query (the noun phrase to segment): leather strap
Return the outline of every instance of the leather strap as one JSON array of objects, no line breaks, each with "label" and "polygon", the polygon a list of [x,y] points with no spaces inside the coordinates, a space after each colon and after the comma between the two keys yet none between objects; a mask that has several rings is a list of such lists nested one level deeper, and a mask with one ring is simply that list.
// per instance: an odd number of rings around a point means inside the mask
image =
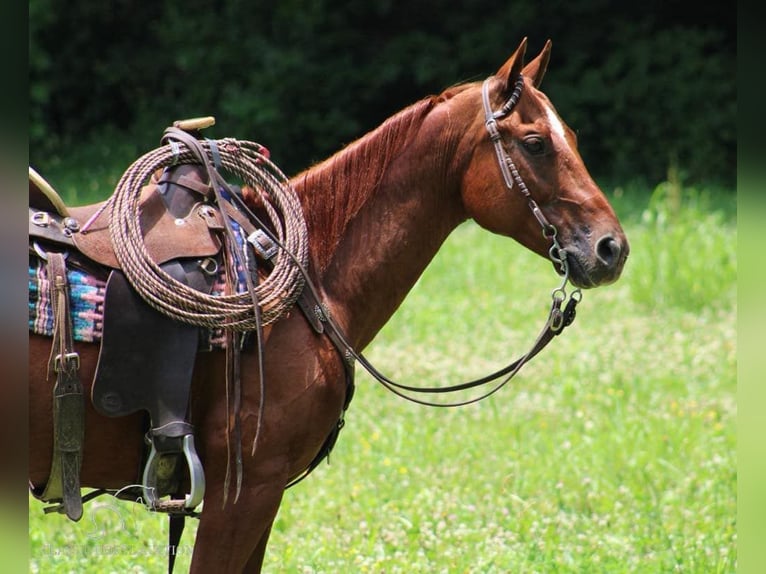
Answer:
[{"label": "leather strap", "polygon": [[169,514],[169,520],[168,543],[168,574],[173,574],[175,560],[178,552],[178,548],[185,525],[185,514]]},{"label": "leather strap", "polygon": [[[236,476],[236,488],[234,500],[235,505],[240,495],[243,479],[243,466],[240,411],[241,407],[240,354],[241,333],[227,330],[226,363],[227,443],[227,467],[224,483],[223,505],[227,502],[231,477],[232,458]],[[248,268],[254,261],[249,262],[239,248],[235,232],[228,218],[224,216],[223,221],[224,234],[223,259],[226,270],[227,290],[236,291],[237,280],[236,271],[238,263],[248,270],[244,275],[248,292],[252,301],[256,319],[256,341],[258,357],[261,393],[257,431],[253,446],[254,453],[262,425],[265,400],[265,386],[263,364],[263,327],[260,315],[260,307],[256,291],[257,271],[253,277]],[[207,184],[203,183],[205,189],[210,188],[217,204],[222,207],[227,204],[222,195],[222,188],[231,195],[236,194],[216,171],[217,166],[211,163],[203,147],[195,136],[175,127],[166,128],[162,141],[172,144],[176,142],[183,143],[196,157],[202,165],[207,176]]]},{"label": "leather strap", "polygon": [[30,238],[40,239],[57,243],[68,246],[74,246],[74,242],[72,238],[73,233],[77,231],[78,225],[76,221],[71,216],[64,217],[29,207],[29,229],[28,234]]},{"label": "leather strap", "polygon": [[82,500],[80,492],[80,474],[84,436],[84,403],[82,386],[78,377],[79,355],[74,351],[65,260],[64,254],[48,252],[46,256],[50,295],[54,316],[54,328],[52,349],[49,361],[49,373],[57,373],[53,396],[54,442],[52,468],[42,499],[47,501],[62,500],[64,513],[73,521],[78,521],[82,515]]}]

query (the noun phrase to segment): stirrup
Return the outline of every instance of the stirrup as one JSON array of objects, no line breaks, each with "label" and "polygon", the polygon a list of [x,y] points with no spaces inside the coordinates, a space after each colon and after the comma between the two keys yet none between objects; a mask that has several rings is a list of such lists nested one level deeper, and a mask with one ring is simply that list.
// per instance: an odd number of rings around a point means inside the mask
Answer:
[{"label": "stirrup", "polygon": [[157,482],[157,473],[160,457],[153,440],[151,446],[151,450],[145,466],[143,477],[142,486],[146,504],[150,510],[171,512],[176,511],[190,511],[194,509],[203,501],[205,489],[205,480],[203,467],[195,449],[193,434],[188,434],[183,437],[182,451],[187,463],[191,485],[189,493],[185,495],[181,506],[178,501],[162,501],[158,495]]}]

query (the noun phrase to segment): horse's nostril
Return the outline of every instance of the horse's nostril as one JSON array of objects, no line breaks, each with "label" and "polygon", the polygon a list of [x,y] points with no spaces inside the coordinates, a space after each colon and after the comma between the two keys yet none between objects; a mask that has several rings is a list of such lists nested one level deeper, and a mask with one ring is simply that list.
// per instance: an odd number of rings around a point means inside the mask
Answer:
[{"label": "horse's nostril", "polygon": [[619,260],[621,252],[621,246],[612,236],[604,236],[596,243],[596,254],[600,261],[608,267],[614,266]]}]

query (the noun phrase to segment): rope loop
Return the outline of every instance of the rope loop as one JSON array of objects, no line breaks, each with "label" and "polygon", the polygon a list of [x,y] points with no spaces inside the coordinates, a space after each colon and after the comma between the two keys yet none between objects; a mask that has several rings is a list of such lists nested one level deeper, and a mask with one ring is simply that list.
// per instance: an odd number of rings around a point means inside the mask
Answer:
[{"label": "rope loop", "polygon": [[[178,281],[162,270],[147,252],[139,219],[139,201],[142,189],[157,170],[180,164],[196,164],[207,168],[208,175],[213,162],[220,164],[221,170],[238,178],[256,192],[268,215],[272,235],[279,250],[273,260],[274,266],[270,273],[254,287],[263,326],[275,322],[295,303],[306,282],[299,268],[308,264],[308,242],[306,226],[300,202],[288,179],[276,165],[269,160],[266,149],[257,143],[229,138],[222,140],[197,140],[191,147],[182,140],[162,138],[167,144],[148,153],[136,160],[121,177],[111,198],[112,208],[109,225],[116,256],[127,279],[148,304],[171,318],[190,324],[210,328],[223,328],[234,331],[248,331],[256,329],[258,320],[252,294],[248,292],[211,295],[196,290]],[[233,264],[240,263],[244,272],[248,273],[246,241],[244,236],[241,245],[229,245],[237,252]],[[219,174],[211,185],[226,186]],[[226,217],[224,206],[219,206],[222,216]],[[199,157],[200,150],[204,151],[205,157]],[[243,215],[250,219],[253,213]]]}]

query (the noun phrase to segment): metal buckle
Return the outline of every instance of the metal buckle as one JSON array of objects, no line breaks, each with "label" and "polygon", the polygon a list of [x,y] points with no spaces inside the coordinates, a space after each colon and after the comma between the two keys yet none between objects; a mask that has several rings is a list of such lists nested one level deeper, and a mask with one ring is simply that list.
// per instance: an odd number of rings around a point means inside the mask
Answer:
[{"label": "metal buckle", "polygon": [[278,247],[275,242],[270,239],[262,229],[258,229],[248,236],[247,240],[261,257],[268,260],[272,259],[278,252]]},{"label": "metal buckle", "polygon": [[558,308],[556,307],[551,310],[550,323],[550,329],[555,333],[560,331],[564,325],[564,313]]},{"label": "metal buckle", "polygon": [[217,274],[219,268],[216,260],[211,257],[207,257],[199,262],[199,267],[202,272],[209,276],[213,276]]},{"label": "metal buckle", "polygon": [[[63,368],[65,361],[68,367],[70,366],[70,361],[72,361],[71,367],[72,365],[75,370],[79,370],[80,366],[80,358],[78,352],[72,352],[61,355],[63,354],[58,354],[54,359],[54,372],[60,372]],[[70,369],[66,368],[67,372]]]}]

